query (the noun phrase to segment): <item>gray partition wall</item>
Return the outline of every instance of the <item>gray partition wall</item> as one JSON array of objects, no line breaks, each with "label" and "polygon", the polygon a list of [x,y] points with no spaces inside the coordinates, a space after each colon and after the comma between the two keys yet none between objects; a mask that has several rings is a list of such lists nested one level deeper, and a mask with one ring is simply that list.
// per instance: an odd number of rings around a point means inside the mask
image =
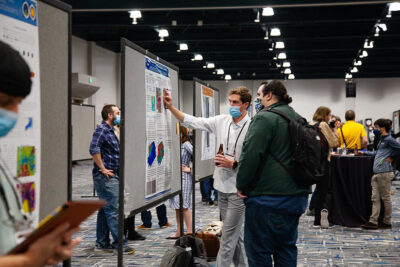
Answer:
[{"label": "gray partition wall", "polygon": [[72,134],[72,161],[86,160],[92,158],[89,152],[89,148],[95,127],[95,106],[91,105],[77,104],[72,104],[71,116]]},{"label": "gray partition wall", "polygon": [[[125,183],[125,214],[136,213],[156,205],[180,193],[181,187],[180,141],[179,135],[176,132],[175,125],[179,122],[172,116],[172,147],[171,156],[172,172],[171,191],[147,201],[145,199],[145,181],[147,156],[146,143],[146,99],[145,76],[145,58],[146,56],[168,67],[172,89],[172,96],[174,100],[174,105],[179,107],[178,69],[177,67],[162,60],[136,45],[125,39],[122,39],[121,54],[121,72],[122,76],[121,87],[121,102],[122,116],[121,139],[121,179],[120,180],[121,184]],[[122,189],[123,185],[119,188]]]},{"label": "gray partition wall", "polygon": [[39,217],[41,219],[54,210],[57,206],[61,205],[67,201],[71,192],[70,137],[70,7],[62,2],[45,0],[47,1],[38,1],[39,44],[40,62],[41,118],[41,171],[40,212]]},{"label": "gray partition wall", "polygon": [[[212,177],[215,167],[214,159],[206,160],[201,160],[202,146],[202,131],[196,130],[198,131],[194,131],[194,155],[193,159],[194,171],[194,177],[196,181],[200,180],[205,178]],[[202,86],[206,86],[214,91],[215,105],[215,115],[220,115],[220,101],[219,90],[200,80],[196,78],[193,81],[193,112],[194,116],[198,117],[202,117],[202,109],[201,94]],[[220,146],[217,143],[216,146]]]}]

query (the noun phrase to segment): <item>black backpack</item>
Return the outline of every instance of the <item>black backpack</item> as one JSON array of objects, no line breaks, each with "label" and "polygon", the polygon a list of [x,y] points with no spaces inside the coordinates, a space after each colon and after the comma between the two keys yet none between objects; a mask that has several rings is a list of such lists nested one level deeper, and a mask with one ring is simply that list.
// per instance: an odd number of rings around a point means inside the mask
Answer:
[{"label": "black backpack", "polygon": [[289,127],[292,155],[292,163],[293,167],[292,171],[271,153],[269,153],[291,176],[298,185],[305,186],[316,184],[324,174],[321,171],[321,167],[323,151],[319,134],[319,130],[317,130],[315,126],[309,125],[306,119],[302,117],[296,119],[292,119],[283,112],[270,108],[262,110],[265,111],[272,112],[281,116],[289,122]]}]

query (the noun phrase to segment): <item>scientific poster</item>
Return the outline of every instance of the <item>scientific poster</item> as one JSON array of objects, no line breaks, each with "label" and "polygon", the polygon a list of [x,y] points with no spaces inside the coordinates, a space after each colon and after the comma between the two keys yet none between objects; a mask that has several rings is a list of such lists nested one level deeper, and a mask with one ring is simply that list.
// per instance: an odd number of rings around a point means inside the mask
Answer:
[{"label": "scientific poster", "polygon": [[18,183],[18,187],[23,205],[23,209],[33,220],[34,224],[38,223],[40,187],[40,162],[41,130],[40,111],[41,107],[40,92],[39,51],[37,2],[30,0],[15,0],[13,1],[0,1],[0,40],[8,44],[18,51],[30,67],[31,73],[32,86],[30,95],[23,100],[19,107],[18,120],[13,130],[5,137],[0,139],[0,156],[10,174]]},{"label": "scientific poster", "polygon": [[171,190],[172,169],[171,162],[172,152],[171,154],[172,140],[171,129],[172,131],[171,113],[164,108],[163,98],[165,89],[171,94],[171,83],[169,75],[169,69],[165,66],[145,56],[145,75],[146,97],[146,156],[145,199],[148,200],[159,196]]},{"label": "scientific poster", "polygon": [[[201,86],[201,101],[202,113],[202,117],[207,118],[215,116],[215,105],[214,90],[205,86]],[[202,144],[201,148],[202,148],[201,160],[209,160],[215,158],[215,135],[208,132],[202,131]]]}]

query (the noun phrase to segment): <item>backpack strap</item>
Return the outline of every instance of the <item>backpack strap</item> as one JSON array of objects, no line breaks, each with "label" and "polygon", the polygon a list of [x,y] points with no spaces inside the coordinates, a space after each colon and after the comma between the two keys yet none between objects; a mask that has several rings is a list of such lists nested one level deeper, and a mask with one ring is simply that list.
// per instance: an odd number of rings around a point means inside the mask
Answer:
[{"label": "backpack strap", "polygon": [[[262,164],[269,154],[270,155],[271,155],[274,160],[284,169],[291,175],[293,175],[292,174],[288,168],[275,156],[270,152],[268,148],[267,148],[264,154],[264,157],[260,157],[259,164],[255,177],[250,184],[248,189],[243,194],[247,195],[254,189],[261,178],[261,174],[264,168],[264,164]],[[289,116],[288,116],[283,112],[271,108],[267,108],[262,110],[259,112],[265,111],[274,113],[279,115],[285,119],[290,123],[291,119]]]},{"label": "backpack strap", "polygon": [[344,135],[342,129],[342,127],[340,127],[341,132],[344,143],[347,149],[347,146]]}]

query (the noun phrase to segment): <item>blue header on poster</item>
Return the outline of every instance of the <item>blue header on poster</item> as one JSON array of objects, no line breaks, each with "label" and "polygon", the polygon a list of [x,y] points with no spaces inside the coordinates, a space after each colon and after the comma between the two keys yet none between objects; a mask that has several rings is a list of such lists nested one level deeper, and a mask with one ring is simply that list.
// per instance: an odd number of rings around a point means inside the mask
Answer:
[{"label": "blue header on poster", "polygon": [[164,76],[169,77],[169,69],[165,66],[155,61],[150,59],[151,58],[146,57],[145,59],[145,63],[146,69],[147,69],[156,73],[160,74]]},{"label": "blue header on poster", "polygon": [[37,3],[36,1],[28,0],[6,0],[4,1],[0,1],[0,14],[11,17],[23,22],[28,23],[32,25],[37,26]]}]

